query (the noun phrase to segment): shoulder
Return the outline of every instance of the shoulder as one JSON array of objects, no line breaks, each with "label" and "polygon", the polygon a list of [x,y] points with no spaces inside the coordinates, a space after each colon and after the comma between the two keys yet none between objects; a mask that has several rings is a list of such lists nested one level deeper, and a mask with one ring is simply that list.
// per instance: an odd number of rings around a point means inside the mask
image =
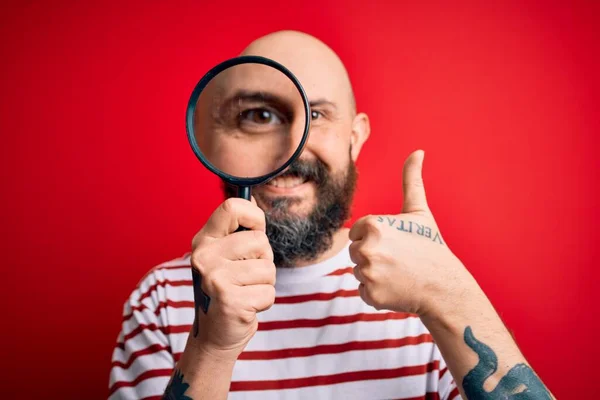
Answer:
[{"label": "shoulder", "polygon": [[150,269],[140,280],[126,301],[124,313],[129,314],[137,309],[148,309],[155,311],[167,302],[172,297],[178,298],[178,291],[187,291],[192,284],[191,278],[190,261],[190,254],[186,254],[182,256],[159,264]]}]

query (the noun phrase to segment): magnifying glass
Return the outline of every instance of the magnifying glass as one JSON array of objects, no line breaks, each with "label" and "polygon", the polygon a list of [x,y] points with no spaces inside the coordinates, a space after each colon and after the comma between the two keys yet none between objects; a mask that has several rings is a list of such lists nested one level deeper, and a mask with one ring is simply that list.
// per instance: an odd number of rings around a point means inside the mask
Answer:
[{"label": "magnifying glass", "polygon": [[[299,157],[308,139],[310,124],[310,106],[305,92],[298,79],[285,67],[274,60],[257,56],[242,56],[222,62],[210,70],[199,82],[193,91],[188,104],[186,119],[187,137],[194,153],[204,166],[221,178],[227,184],[237,187],[238,197],[251,200],[251,187],[265,183],[280,174]],[[192,267],[195,304],[206,313],[211,300],[200,288],[201,275]]]}]

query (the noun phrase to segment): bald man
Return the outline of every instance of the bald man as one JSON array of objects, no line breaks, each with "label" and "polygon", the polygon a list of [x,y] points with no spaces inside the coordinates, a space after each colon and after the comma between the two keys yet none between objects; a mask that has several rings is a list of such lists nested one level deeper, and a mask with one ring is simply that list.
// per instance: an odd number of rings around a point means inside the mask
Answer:
[{"label": "bald man", "polygon": [[[422,177],[423,151],[416,151],[406,159],[403,174],[404,204],[398,215],[372,215],[359,219],[349,230],[342,227],[348,217],[356,182],[355,163],[370,132],[369,118],[357,112],[350,82],[343,64],[331,49],[311,36],[286,30],[255,40],[242,54],[266,56],[287,66],[302,82],[311,103],[311,134],[302,156],[282,175],[253,191],[253,201],[234,198],[230,188],[225,187],[226,198],[192,240],[192,255],[157,266],[142,280],[125,305],[123,326],[113,358],[110,382],[110,399],[330,399],[547,399],[554,398],[529,366],[478,284],[446,245],[426,201]],[[190,266],[202,275],[202,290],[212,298],[207,311],[194,307]],[[236,233],[239,226],[250,228]]]}]

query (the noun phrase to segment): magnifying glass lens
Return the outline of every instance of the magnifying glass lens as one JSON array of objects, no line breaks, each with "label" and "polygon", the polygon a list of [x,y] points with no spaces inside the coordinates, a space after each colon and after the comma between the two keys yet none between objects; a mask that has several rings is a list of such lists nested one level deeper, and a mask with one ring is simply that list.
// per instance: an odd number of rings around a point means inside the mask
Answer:
[{"label": "magnifying glass lens", "polygon": [[[222,63],[210,70],[197,84],[188,103],[186,118],[187,136],[194,153],[203,164],[227,183],[238,187],[238,197],[250,200],[252,186],[263,183],[280,173],[298,157],[307,141],[310,127],[308,99],[298,79],[286,68],[273,60],[255,56],[242,56]],[[206,313],[211,299],[201,289],[201,277],[197,269],[192,268],[195,305]],[[197,318],[193,329],[196,336],[198,328]]]},{"label": "magnifying glass lens", "polygon": [[305,132],[306,113],[302,95],[292,81],[285,74],[274,68],[263,64],[247,63],[231,66],[212,78],[198,98],[193,119],[195,140],[198,148],[207,162],[223,173],[236,178],[255,178],[267,175],[281,167],[292,157],[301,144]]}]

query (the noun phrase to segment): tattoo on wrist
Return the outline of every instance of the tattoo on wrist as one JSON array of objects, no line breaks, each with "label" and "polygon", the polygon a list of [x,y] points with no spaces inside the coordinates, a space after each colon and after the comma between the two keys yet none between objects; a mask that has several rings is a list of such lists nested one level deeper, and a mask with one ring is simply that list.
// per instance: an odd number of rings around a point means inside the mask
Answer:
[{"label": "tattoo on wrist", "polygon": [[444,245],[442,238],[439,231],[435,232],[435,235],[432,234],[432,228],[412,221],[406,221],[398,218],[392,217],[385,217],[379,216],[377,221],[388,226],[393,227],[399,231],[416,234],[422,236],[440,244]]},{"label": "tattoo on wrist", "polygon": [[479,362],[464,378],[462,384],[465,394],[469,400],[481,399],[486,400],[550,400],[551,396],[547,389],[531,368],[525,364],[520,363],[511,368],[506,375],[502,377],[493,391],[489,392],[485,390],[483,386],[485,381],[498,370],[498,360],[496,355],[490,347],[476,339],[473,334],[470,325],[465,329],[464,336],[465,343],[479,356]]},{"label": "tattoo on wrist", "polygon": [[183,381],[184,376],[179,369],[176,369],[172,378],[168,385],[162,398],[162,400],[194,400],[190,397],[185,395],[185,393],[189,388],[190,385]]}]

